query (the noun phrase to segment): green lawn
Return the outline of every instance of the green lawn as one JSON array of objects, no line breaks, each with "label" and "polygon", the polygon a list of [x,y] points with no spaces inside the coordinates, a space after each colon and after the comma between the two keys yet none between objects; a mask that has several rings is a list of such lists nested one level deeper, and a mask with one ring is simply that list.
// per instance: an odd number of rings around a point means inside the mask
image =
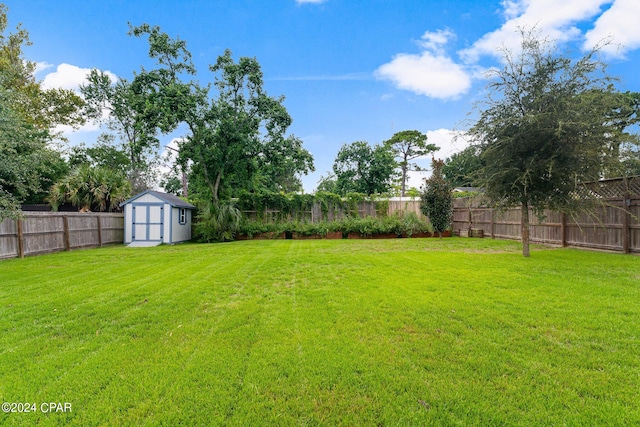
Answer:
[{"label": "green lawn", "polygon": [[[280,425],[553,425],[640,425],[640,257],[534,246],[531,259],[524,259],[518,242],[452,238],[343,241],[252,241],[205,245],[194,244],[133,249],[118,246],[0,262],[0,401],[36,403],[37,413],[0,413],[0,425]],[[42,413],[42,402],[71,403],[72,412]]]}]

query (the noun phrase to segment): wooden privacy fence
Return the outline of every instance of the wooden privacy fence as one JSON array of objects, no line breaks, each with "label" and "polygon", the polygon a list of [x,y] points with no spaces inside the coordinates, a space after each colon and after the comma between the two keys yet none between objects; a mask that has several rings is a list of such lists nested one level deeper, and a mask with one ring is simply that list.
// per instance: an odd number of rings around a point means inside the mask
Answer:
[{"label": "wooden privacy fence", "polygon": [[[591,212],[572,216],[548,210],[544,212],[544,219],[540,220],[530,211],[530,238],[531,242],[565,246],[598,249],[628,253],[640,253],[640,176],[599,181],[583,184],[577,189],[575,197],[594,202]],[[454,199],[452,230],[456,234],[488,237],[502,239],[521,239],[521,209],[517,207],[501,212],[488,207],[482,197]],[[290,218],[308,222],[316,222],[326,219],[331,221],[341,219],[348,214],[361,217],[413,212],[425,219],[421,212],[419,198],[406,198],[387,199],[388,208],[381,211],[374,202],[360,202],[352,210],[341,207],[334,207],[323,213],[320,203],[315,202],[310,211],[297,212]],[[274,220],[279,216],[280,211],[266,209],[262,218]],[[255,219],[257,212],[249,210],[246,214]]]},{"label": "wooden privacy fence", "polygon": [[124,239],[124,219],[123,214],[104,213],[70,213],[30,212],[24,214],[23,218],[18,220],[7,219],[0,223],[0,259],[20,257],[60,251],[68,251],[74,249],[100,247],[107,244],[122,243]]},{"label": "wooden privacy fence", "polygon": [[[583,213],[573,216],[548,210],[544,212],[544,218],[540,221],[530,210],[530,238],[531,242],[573,247],[598,249],[628,253],[640,253],[640,177],[633,177],[587,183],[580,191],[580,197],[594,201],[593,208],[587,213]],[[458,234],[465,230],[481,230],[485,237],[504,239],[521,239],[521,208],[517,207],[500,212],[483,205],[482,197],[474,198],[456,199],[454,203],[453,222],[452,226],[454,233]]]},{"label": "wooden privacy fence", "polygon": [[389,200],[388,215],[401,214],[414,213],[420,218],[427,220],[427,217],[423,215],[420,209],[420,202],[419,198],[401,197],[403,198],[393,198]]}]

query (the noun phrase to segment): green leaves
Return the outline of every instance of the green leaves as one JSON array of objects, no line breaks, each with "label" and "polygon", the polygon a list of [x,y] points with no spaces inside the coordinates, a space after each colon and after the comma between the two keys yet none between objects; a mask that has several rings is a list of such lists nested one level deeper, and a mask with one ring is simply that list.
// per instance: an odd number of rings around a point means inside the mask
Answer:
[{"label": "green leaves", "polygon": [[50,185],[58,178],[66,172],[67,168],[59,152],[49,147],[49,142],[62,136],[54,130],[57,125],[66,125],[77,126],[85,122],[80,110],[83,104],[82,99],[70,90],[56,89],[43,89],[35,77],[35,63],[25,60],[23,56],[23,47],[30,45],[28,32],[19,25],[14,33],[7,33],[8,23],[6,7],[0,3],[0,218],[18,216],[21,203],[41,203]]},{"label": "green leaves", "polygon": [[350,192],[361,193],[368,195],[388,192],[391,187],[396,165],[391,151],[385,144],[372,147],[365,141],[357,141],[350,144],[344,144],[337,154],[333,167],[336,178],[335,190],[338,194],[345,195]]},{"label": "green leaves", "polygon": [[131,28],[130,34],[137,37],[147,36],[149,44],[149,56],[158,62],[154,70],[141,70],[132,83],[133,91],[145,104],[136,104],[135,111],[151,128],[166,132],[172,131],[183,122],[190,130],[180,145],[179,164],[184,165],[190,164],[190,186],[196,195],[213,200],[229,199],[240,191],[259,191],[265,189],[276,191],[289,191],[301,189],[298,175],[313,170],[313,159],[310,153],[302,147],[302,141],[294,136],[285,136],[292,120],[283,104],[284,97],[270,97],[264,92],[261,67],[255,58],[241,57],[236,63],[230,50],[226,50],[209,69],[215,75],[213,86],[217,92],[215,97],[209,96],[212,85],[200,86],[192,80],[184,80],[196,73],[184,41],[172,38],[158,28],[145,24]]},{"label": "green leaves", "polygon": [[484,165],[483,172],[487,193],[494,200],[506,205],[516,205],[527,201],[536,208],[557,207],[568,203],[567,195],[572,189],[576,180],[591,180],[597,178],[602,169],[602,154],[605,148],[609,126],[604,118],[607,108],[605,102],[611,89],[606,78],[595,72],[604,66],[589,55],[575,62],[557,54],[546,41],[536,39],[530,34],[523,34],[522,51],[518,54],[505,52],[506,67],[495,72],[496,78],[489,86],[495,96],[487,101],[487,108],[481,111],[480,119],[470,131],[483,145],[482,158]]},{"label": "green leaves", "polygon": [[[596,59],[596,50],[577,60],[573,60],[557,52],[556,48],[547,40],[537,38],[533,32],[521,31],[521,50],[515,53],[504,49],[504,68],[492,72],[493,81],[488,86],[490,94],[485,101],[478,120],[469,131],[481,148],[481,182],[491,200],[499,207],[530,206],[537,214],[548,208],[564,211],[579,208],[571,194],[578,183],[595,180],[607,171],[611,152],[617,152],[625,127],[637,119],[633,117],[638,108],[632,97],[622,99],[616,94],[609,78],[605,72],[605,64]],[[528,224],[522,223],[523,251],[528,247]]]},{"label": "green leaves", "polygon": [[44,193],[56,178],[65,172],[64,162],[59,153],[46,147],[49,137],[48,132],[36,128],[25,121],[21,114],[13,109],[13,94],[0,87],[0,206],[0,220],[5,217],[14,217],[19,214],[20,203],[29,202],[39,202]]},{"label": "green leaves", "polygon": [[411,170],[420,170],[419,166],[414,163],[410,163],[410,161],[420,157],[426,156],[440,149],[433,144],[427,144],[427,135],[415,130],[408,130],[395,133],[391,138],[383,143],[387,148],[393,152],[395,158],[399,159],[398,165],[401,170],[401,195],[405,196],[406,190],[407,172]]},{"label": "green leaves", "polygon": [[211,242],[220,242],[233,240],[241,225],[242,215],[236,206],[234,202],[216,202],[207,202],[200,210],[195,227],[196,238],[202,241]]},{"label": "green leaves", "polygon": [[444,163],[442,160],[432,159],[433,172],[430,178],[425,180],[425,187],[421,197],[421,203],[420,208],[422,213],[428,217],[435,231],[440,233],[446,230],[450,227],[453,213],[453,201],[450,184],[444,178],[442,171]]},{"label": "green leaves", "polygon": [[91,167],[87,165],[80,165],[67,176],[53,185],[48,199],[54,211],[63,203],[70,203],[80,210],[88,210],[111,211],[115,209],[131,195],[131,185],[124,175],[110,168],[98,167]]},{"label": "green leaves", "polygon": [[478,171],[482,168],[482,161],[480,155],[480,150],[478,146],[472,145],[458,153],[456,153],[446,160],[442,170],[446,180],[454,187],[479,187]]}]

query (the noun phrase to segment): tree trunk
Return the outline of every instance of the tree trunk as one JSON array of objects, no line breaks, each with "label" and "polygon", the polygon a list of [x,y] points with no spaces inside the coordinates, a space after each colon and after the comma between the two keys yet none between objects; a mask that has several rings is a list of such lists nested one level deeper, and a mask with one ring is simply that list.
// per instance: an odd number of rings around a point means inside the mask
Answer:
[{"label": "tree trunk", "polygon": [[529,244],[530,236],[529,209],[528,204],[526,201],[522,203],[521,210],[521,231],[522,241],[523,257],[530,257],[530,251]]},{"label": "tree trunk", "polygon": [[405,195],[406,187],[407,173],[407,169],[406,167],[402,167],[402,177],[401,192],[401,196],[404,197]]},{"label": "tree trunk", "polygon": [[221,180],[221,176],[222,174],[223,173],[219,172],[217,174],[215,184],[211,185],[211,189],[213,194],[213,198],[217,203],[218,199],[218,193]]}]

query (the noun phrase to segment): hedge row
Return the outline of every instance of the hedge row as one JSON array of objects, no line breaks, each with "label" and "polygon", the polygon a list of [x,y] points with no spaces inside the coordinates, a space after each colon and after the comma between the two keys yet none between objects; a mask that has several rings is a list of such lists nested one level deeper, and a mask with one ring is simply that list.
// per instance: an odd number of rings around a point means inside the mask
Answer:
[{"label": "hedge row", "polygon": [[302,235],[316,235],[325,236],[329,233],[335,232],[350,233],[358,233],[365,236],[380,234],[393,234],[410,236],[417,233],[432,232],[432,227],[425,221],[421,219],[414,213],[408,213],[402,216],[398,215],[378,218],[372,217],[359,218],[350,216],[340,220],[332,221],[323,221],[312,223],[297,221],[282,221],[272,223],[243,219],[236,234],[251,238],[257,234],[273,233],[277,234],[286,233],[298,233]]}]

